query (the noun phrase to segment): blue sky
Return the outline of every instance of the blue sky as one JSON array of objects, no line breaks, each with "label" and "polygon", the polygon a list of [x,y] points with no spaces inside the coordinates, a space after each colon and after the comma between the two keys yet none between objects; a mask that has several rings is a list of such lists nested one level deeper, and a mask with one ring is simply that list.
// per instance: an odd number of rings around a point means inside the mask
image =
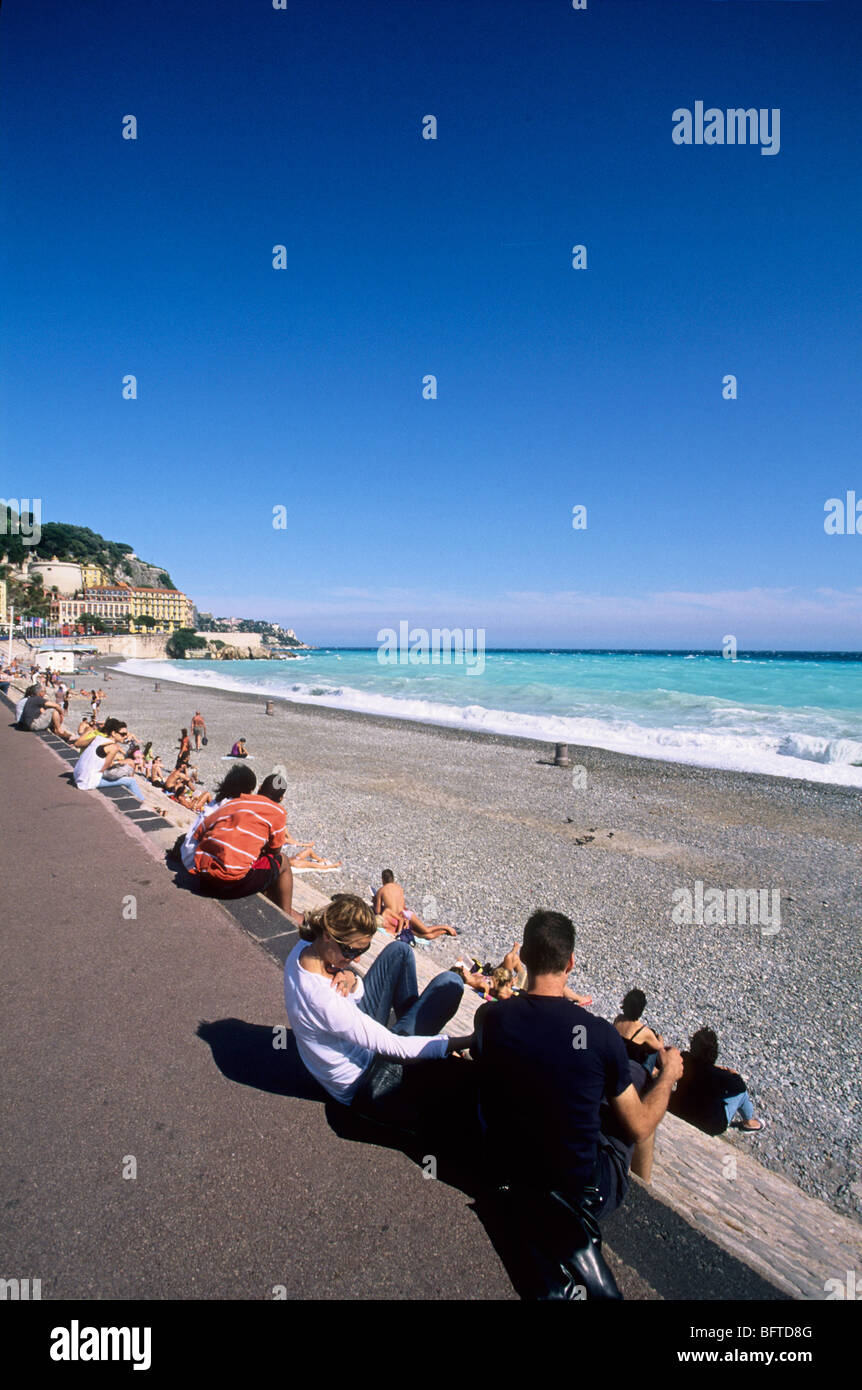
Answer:
[{"label": "blue sky", "polygon": [[[146,6],[6,0],[0,15],[3,334],[0,398],[4,496],[42,498],[43,519],[84,523],[162,564],[203,609],[278,618],[312,642],[374,644],[378,628],[399,623],[483,626],[488,645],[716,646],[732,631],[742,647],[859,648],[862,629],[862,537],[824,534],[824,501],[861,487],[859,367],[860,7],[827,3],[590,3],[577,13],[566,0],[288,0],[285,12],[265,0],[150,0]],[[780,147],[673,144],[672,111],[705,106],[780,109]],[[588,269],[572,269],[572,245],[587,245]],[[571,529],[574,504],[588,506],[586,531]],[[738,400],[722,400],[722,378],[737,375]],[[125,374],[137,376],[138,400],[121,399]],[[137,116],[138,140],[122,139],[124,115]],[[437,140],[420,138],[425,115],[437,116]],[[437,376],[437,400],[421,398],[425,374]],[[274,245],[287,246],[287,269],[272,269]],[[287,507],[287,530],[271,525],[277,505]]]}]

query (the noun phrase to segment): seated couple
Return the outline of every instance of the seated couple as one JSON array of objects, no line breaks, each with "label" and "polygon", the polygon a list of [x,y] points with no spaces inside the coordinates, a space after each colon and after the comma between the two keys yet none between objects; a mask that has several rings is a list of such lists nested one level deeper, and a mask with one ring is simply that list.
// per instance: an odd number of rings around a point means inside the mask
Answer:
[{"label": "seated couple", "polygon": [[[369,948],[375,931],[374,913],[358,898],[341,894],[322,910],[309,915],[284,971],[287,1014],[304,1064],[331,1097],[373,1116],[380,1112],[376,1097],[382,1092],[388,1106],[403,1080],[404,1064],[418,1058],[430,1062],[469,1048],[475,1059],[479,1126],[483,1134],[485,1179],[494,1188],[511,1187],[541,1192],[561,1192],[579,1202],[589,1190],[600,1216],[615,1210],[626,1194],[629,1169],[649,1164],[655,1130],[665,1113],[673,1085],[682,1074],[682,1059],[675,1049],[659,1050],[657,1078],[651,1082],[641,1064],[629,1061],[621,1035],[608,1023],[566,998],[566,980],[573,969],[574,927],[561,913],[535,912],[525,927],[521,955],[528,974],[524,993],[477,1009],[473,1037],[452,1038],[443,1029],[459,1005],[464,982],[451,971],[437,976],[420,996],[417,992],[415,958],[402,942],[389,943],[360,982],[350,965]],[[398,1019],[392,1031],[386,1025],[391,1008]]]},{"label": "seated couple", "polygon": [[[276,774],[267,777],[255,794],[256,776],[247,765],[239,765],[230,769],[188,834],[175,844],[173,856],[180,859],[202,894],[222,899],[238,899],[261,891],[297,923],[301,920],[292,910],[293,880],[291,865],[306,867],[308,847],[298,846],[287,831],[285,811],[281,803],[287,790],[284,778]],[[284,858],[281,852],[286,845],[296,846],[300,851],[294,859]]]},{"label": "seated couple", "polygon": [[71,773],[77,789],[86,790],[110,787],[124,787],[137,801],[143,801],[143,794],[133,774],[134,762],[127,754],[125,746],[130,737],[126,722],[117,718],[108,718],[100,730],[82,735],[76,742],[83,749]]}]

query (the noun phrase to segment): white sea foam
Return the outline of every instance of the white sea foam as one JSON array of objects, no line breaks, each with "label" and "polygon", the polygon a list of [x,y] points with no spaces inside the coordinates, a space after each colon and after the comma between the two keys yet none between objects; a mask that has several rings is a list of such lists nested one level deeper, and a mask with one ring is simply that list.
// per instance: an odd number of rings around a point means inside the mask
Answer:
[{"label": "white sea foam", "polygon": [[697,766],[760,773],[862,787],[862,753],[862,742],[779,730],[775,714],[765,720],[771,726],[758,733],[752,725],[762,722],[764,712],[678,692],[663,692],[686,706],[725,704],[724,713],[740,716],[733,729],[712,730],[699,727],[665,727],[642,725],[625,718],[539,714],[491,708],[476,704],[462,706],[402,695],[395,696],[322,682],[285,684],[283,667],[275,680],[261,674],[250,679],[232,676],[222,663],[205,670],[158,661],[129,659],[116,668],[129,674],[273,699],[548,742],[562,742]]}]

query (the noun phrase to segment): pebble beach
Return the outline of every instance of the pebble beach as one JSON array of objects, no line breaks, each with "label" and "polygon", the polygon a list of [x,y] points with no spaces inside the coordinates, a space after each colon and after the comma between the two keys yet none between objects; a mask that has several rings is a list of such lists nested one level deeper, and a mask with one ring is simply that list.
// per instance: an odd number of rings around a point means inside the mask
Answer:
[{"label": "pebble beach", "polygon": [[[860,923],[862,916],[859,863],[861,791],[856,788],[688,766],[588,748],[570,749],[578,774],[553,766],[553,745],[275,701],[272,716],[261,697],[193,687],[118,672],[111,658],[99,663],[104,715],[119,715],[172,766],[180,730],[199,707],[208,723],[209,746],[191,757],[205,786],[212,788],[232,763],[224,758],[236,738],[245,735],[259,781],[279,764],[287,773],[286,810],[290,832],[344,868],[306,879],[324,892],[351,891],[367,897],[384,866],[393,868],[411,905],[427,920],[450,922],[460,934],[423,948],[444,968],[464,954],[495,962],[512,946],[529,914],[539,906],[563,911],[577,928],[575,989],[593,995],[593,1010],[613,1020],[624,992],[637,985],[647,994],[646,1021],[682,1050],[697,1027],[714,1027],[721,1046],[719,1062],[743,1073],[765,1128],[755,1139],[729,1131],[725,1138],[846,1215],[862,1219],[862,1180],[857,1169],[862,1110]],[[674,892],[699,882],[707,889],[765,889],[780,895],[780,928],[767,934],[757,925],[679,925],[673,921]]]}]

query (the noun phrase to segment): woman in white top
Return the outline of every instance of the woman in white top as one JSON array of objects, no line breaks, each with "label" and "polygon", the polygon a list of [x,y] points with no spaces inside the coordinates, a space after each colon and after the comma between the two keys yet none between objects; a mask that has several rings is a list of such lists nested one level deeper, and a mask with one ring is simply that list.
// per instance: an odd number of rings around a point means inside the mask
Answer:
[{"label": "woman in white top", "polygon": [[[386,1067],[385,1088],[381,1085],[381,1059],[403,1062],[413,1059],[439,1059],[469,1046],[470,1038],[455,1039],[440,1031],[459,1007],[464,982],[451,971],[437,976],[419,996],[413,950],[403,942],[392,942],[379,954],[362,981],[349,965],[369,948],[377,930],[373,910],[357,896],[339,893],[326,907],[306,914],[299,941],[285,964],[285,1000],[289,1020],[304,1066],[336,1101],[373,1109],[375,1094],[384,1088],[388,1098],[401,1087],[402,1067]],[[393,1008],[398,1022],[390,1032],[386,1024]]]},{"label": "woman in white top", "polygon": [[104,775],[107,770],[123,758],[123,750],[118,740],[130,737],[125,721],[117,719],[107,719],[104,726],[104,733],[100,733],[86,744],[72,771],[75,784],[81,790],[121,786],[127,789],[137,800],[142,801],[144,797],[131,774],[109,779]]}]

